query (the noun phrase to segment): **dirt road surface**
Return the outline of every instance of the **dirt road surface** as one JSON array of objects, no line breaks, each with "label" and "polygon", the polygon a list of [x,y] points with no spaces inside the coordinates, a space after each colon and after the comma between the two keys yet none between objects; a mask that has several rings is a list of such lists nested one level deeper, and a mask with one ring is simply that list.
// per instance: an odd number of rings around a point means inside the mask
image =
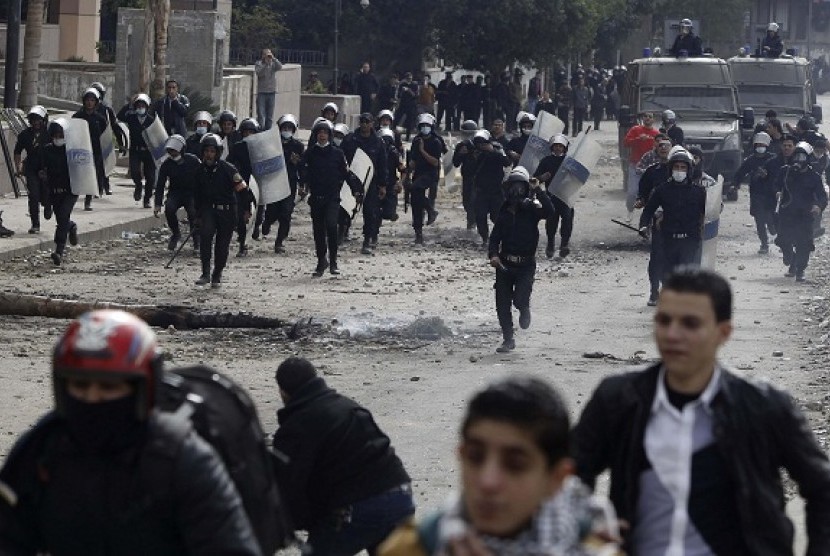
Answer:
[{"label": "dirt road surface", "polygon": [[[373,256],[360,255],[360,216],[341,258],[341,276],[310,277],[315,262],[307,204],[299,203],[285,255],[273,254],[273,239],[253,243],[248,258],[231,258],[219,291],[193,286],[201,270],[188,245],[170,270],[165,270],[167,229],[130,238],[88,243],[70,249],[63,267],[54,269],[46,251],[1,263],[2,290],[87,300],[188,305],[202,310],[245,311],[301,323],[298,339],[289,339],[284,331],[216,330],[158,330],[160,341],[171,364],[207,363],[223,371],[244,385],[255,399],[266,430],[274,430],[279,402],[273,378],[277,364],[288,355],[306,356],[318,365],[330,385],[370,408],[400,454],[413,479],[419,513],[439,506],[457,482],[454,452],[462,409],[470,394],[497,377],[527,372],[546,378],[563,392],[575,417],[601,377],[620,372],[629,364],[657,357],[651,334],[652,308],[647,307],[647,245],[635,234],[609,222],[625,215],[620,166],[616,154],[616,124],[607,121],[596,135],[606,153],[577,201],[572,253],[565,261],[545,259],[542,239],[532,302],[532,328],[516,333],[517,351],[503,356],[494,352],[501,340],[494,309],[493,276],[476,234],[466,231],[459,196],[441,193],[437,223],[425,229],[426,246],[414,247],[409,214],[382,227],[378,249]],[[726,203],[722,215],[717,269],[729,278],[735,290],[735,335],[721,354],[724,361],[747,375],[787,388],[803,404],[822,439],[826,441],[828,365],[828,243],[822,237],[804,285],[785,277],[779,251],[760,257],[745,187],[737,203]],[[51,406],[50,351],[66,321],[2,316],[0,344],[0,457],[6,456],[14,440]],[[53,221],[45,224],[43,233],[52,234]],[[132,191],[120,187],[115,194],[128,196]]]}]

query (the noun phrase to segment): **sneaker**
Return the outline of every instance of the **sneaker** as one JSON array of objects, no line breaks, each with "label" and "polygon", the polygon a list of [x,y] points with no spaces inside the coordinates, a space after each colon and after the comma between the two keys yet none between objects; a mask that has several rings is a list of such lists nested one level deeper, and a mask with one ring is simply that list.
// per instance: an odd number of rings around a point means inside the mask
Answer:
[{"label": "sneaker", "polygon": [[274,247],[274,251],[276,254],[280,254],[285,253],[285,249],[282,243],[276,243]]},{"label": "sneaker", "polygon": [[328,263],[325,261],[320,261],[312,274],[313,277],[318,277],[316,278],[322,277],[323,274],[328,266]]},{"label": "sneaker", "polygon": [[72,223],[69,230],[68,238],[70,245],[76,246],[78,243],[78,233],[77,224]]},{"label": "sneaker", "polygon": [[503,342],[496,350],[497,353],[506,353],[510,352],[515,349],[515,342],[513,338],[507,339],[503,341]]},{"label": "sneaker", "polygon": [[39,234],[40,232],[40,227],[38,226],[32,226],[28,231],[29,234]]},{"label": "sneaker", "polygon": [[136,188],[134,191],[133,197],[136,202],[140,201],[142,197],[142,193],[140,188]]},{"label": "sneaker", "polygon": [[469,221],[467,224],[467,230],[473,230],[477,227],[476,226],[475,222],[470,223]]},{"label": "sneaker", "polygon": [[649,298],[647,302],[647,306],[653,307],[657,305],[658,298],[656,294],[652,293]]},{"label": "sneaker", "polygon": [[93,209],[91,205],[92,204],[85,204],[84,209],[84,211],[92,211]]},{"label": "sneaker", "polygon": [[113,194],[111,190],[112,189],[105,189],[105,195],[109,195],[108,196]]},{"label": "sneaker", "polygon": [[428,211],[428,215],[426,223],[426,225],[432,225],[435,221],[437,218],[438,214],[439,214],[437,210],[433,209],[432,209]]},{"label": "sneaker", "polygon": [[151,205],[152,204],[148,201],[144,201],[143,206],[144,209],[148,209],[152,208]]},{"label": "sneaker", "polygon": [[237,258],[242,258],[247,256],[248,252],[248,248],[244,245],[240,245],[239,249],[236,255]]},{"label": "sneaker", "polygon": [[787,277],[792,277],[796,276],[796,270],[794,266],[795,265],[790,265],[787,272],[786,272],[784,276]]},{"label": "sneaker", "polygon": [[375,248],[377,245],[378,241],[378,237],[376,236],[375,236],[371,238],[369,244],[371,248]]},{"label": "sneaker", "polygon": [[370,255],[372,254],[372,250],[370,246],[369,242],[364,242],[360,252],[364,255]]},{"label": "sneaker", "polygon": [[569,247],[567,246],[560,246],[559,257],[563,258],[567,257],[571,251]]},{"label": "sneaker", "polygon": [[260,228],[256,226],[252,232],[251,238],[254,240],[259,240],[260,236]]},{"label": "sneaker", "polygon": [[759,249],[758,252],[758,254],[768,254],[769,252],[769,248],[767,244],[762,244]]},{"label": "sneaker", "polygon": [[220,287],[221,285],[221,273],[214,273],[212,276],[210,281],[211,287],[215,289]]},{"label": "sneaker", "polygon": [[333,262],[329,265],[329,270],[330,274],[335,275],[339,275],[340,273],[337,263]]},{"label": "sneaker", "polygon": [[62,255],[56,252],[51,253],[51,259],[55,266],[60,266],[62,261]]},{"label": "sneaker", "polygon": [[174,251],[176,248],[180,239],[180,235],[172,235],[169,240],[167,247],[168,251]]},{"label": "sneaker", "polygon": [[806,281],[805,272],[802,270],[800,270],[796,272],[795,279],[797,282],[802,282]]},{"label": "sneaker", "polygon": [[546,258],[550,259],[553,258],[555,250],[554,244],[552,241],[548,241],[546,249],[545,252]]},{"label": "sneaker", "polygon": [[519,323],[520,329],[526,329],[530,327],[531,321],[531,313],[529,307],[525,307],[527,308],[520,309]]},{"label": "sneaker", "polygon": [[201,275],[199,279],[196,280],[195,284],[198,285],[205,285],[211,282],[210,277],[207,273]]}]

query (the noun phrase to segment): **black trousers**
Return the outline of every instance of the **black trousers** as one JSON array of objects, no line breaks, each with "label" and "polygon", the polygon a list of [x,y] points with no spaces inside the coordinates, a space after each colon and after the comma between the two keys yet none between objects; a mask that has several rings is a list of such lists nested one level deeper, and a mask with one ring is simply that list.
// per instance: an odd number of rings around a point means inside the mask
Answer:
[{"label": "black trousers", "polygon": [[768,231],[774,234],[776,230],[776,219],[775,212],[776,198],[772,195],[763,195],[758,193],[754,194],[750,191],[750,215],[752,215],[756,224],[756,231],[759,239],[762,245],[768,245]]},{"label": "black trousers", "polygon": [[445,118],[445,124],[444,129],[447,130],[457,129],[455,122],[455,105],[447,105],[439,102],[437,106],[437,116],[436,120],[440,126],[441,120]]},{"label": "black trousers", "polygon": [[552,245],[557,231],[560,230],[561,240],[560,248],[568,246],[572,234],[573,228],[575,211],[567,205],[564,201],[553,195],[549,195],[555,209],[554,214],[551,218],[547,219],[545,225],[548,242]]},{"label": "black trousers", "polygon": [[229,252],[229,248],[236,222],[237,212],[237,205],[231,205],[229,210],[219,210],[211,207],[201,210],[199,231],[201,235],[200,248],[200,253],[203,275],[210,274],[212,253],[214,249],[214,238],[215,240],[215,256],[213,276],[220,275],[227,263]]},{"label": "black trousers", "polygon": [[476,224],[475,197],[475,189],[473,179],[462,179],[462,204],[466,213],[467,225],[469,227]]},{"label": "black trousers", "polygon": [[567,135],[569,130],[569,120],[568,118],[570,109],[567,107],[559,107],[557,110],[557,116],[564,124],[563,134]]},{"label": "black trousers", "polygon": [[292,216],[295,205],[295,199],[293,195],[290,196],[280,201],[267,205],[263,224],[264,230],[269,230],[274,223],[278,223],[278,228],[276,236],[276,244],[282,244],[289,234]]},{"label": "black trousers", "polygon": [[405,127],[407,135],[407,140],[411,135],[411,131],[414,129],[417,117],[417,107],[414,103],[411,105],[400,105],[397,109],[394,115],[394,121],[396,126],[400,126],[405,121]]},{"label": "black trousers", "polygon": [[597,108],[592,108],[591,113],[594,125],[594,130],[599,131],[600,129],[600,124],[603,118],[603,107]]},{"label": "black trousers", "polygon": [[476,190],[474,203],[475,209],[475,218],[477,230],[483,241],[487,241],[489,237],[489,230],[488,217],[493,222],[495,222],[504,199],[501,193],[496,193]]},{"label": "black trousers", "polygon": [[[143,191],[143,200],[145,203],[151,200],[155,186],[156,167],[155,162],[149,150],[143,151],[131,149],[129,153],[129,166],[130,174],[135,186],[134,195],[135,200],[140,200]],[[144,181],[142,188],[142,176]]]},{"label": "black trousers", "polygon": [[412,226],[417,235],[418,234],[422,233],[424,222],[424,215],[428,208],[429,204],[427,196],[427,190],[422,188],[413,188],[410,192],[410,202],[412,214]]},{"label": "black trousers", "polygon": [[580,132],[583,130],[583,122],[587,115],[587,111],[585,108],[581,108],[573,107],[573,121],[572,136],[576,136]]},{"label": "black trousers", "polygon": [[68,193],[52,194],[49,200],[51,204],[56,221],[56,227],[54,235],[54,241],[56,245],[56,253],[63,254],[70,229],[76,225],[71,220],[71,214],[75,204],[78,200],[78,196],[67,192]]},{"label": "black trousers", "polygon": [[27,193],[28,208],[32,227],[40,227],[40,206],[45,207],[49,205],[49,194],[50,190],[47,183],[38,176],[37,172],[33,172],[25,171],[25,177]]},{"label": "black trousers", "polygon": [[250,203],[239,203],[237,206],[237,215],[236,226],[237,238],[240,245],[240,249],[245,246],[247,238],[248,222],[252,216],[250,212],[251,208]]},{"label": "black trousers", "polygon": [[512,305],[519,309],[529,308],[536,267],[535,261],[522,265],[512,265],[502,260],[505,269],[496,269],[495,290],[496,307],[499,324],[502,330],[503,338],[508,340],[513,338]]},{"label": "black trousers", "polygon": [[778,235],[775,242],[781,249],[785,260],[790,260],[797,272],[804,271],[808,266],[810,254],[814,249],[813,236],[813,217],[799,217],[789,215],[780,217]]},{"label": "black trousers", "polygon": [[364,221],[363,230],[363,234],[366,241],[378,236],[381,223],[381,201],[379,197],[379,189],[376,184],[371,184],[368,188],[364,196],[363,205],[363,217]]},{"label": "black trousers", "polygon": [[340,201],[338,197],[328,199],[324,198],[311,199],[310,204],[314,242],[318,263],[325,261],[327,253],[331,264],[336,264],[337,260],[338,240],[338,218],[340,211]]},{"label": "black trousers", "polygon": [[673,272],[678,266],[698,264],[701,245],[700,239],[688,238],[676,239],[671,237],[670,235],[664,234],[662,239],[664,256],[663,273],[664,278]]},{"label": "black trousers", "polygon": [[195,229],[196,215],[194,198],[192,194],[172,190],[168,192],[165,204],[165,218],[173,236],[178,238],[181,237],[180,227],[177,213],[180,208],[184,208],[191,227],[194,248],[198,248],[199,244],[199,231]]},{"label": "black trousers", "polygon": [[[105,190],[105,186],[108,182],[105,173],[102,155],[99,147],[97,151],[93,148],[93,160],[96,171],[96,178],[98,186],[99,195],[103,195]],[[91,207],[93,195],[85,195],[85,207]]]},{"label": "black trousers", "polygon": [[393,186],[388,186],[386,196],[380,202],[382,220],[397,220],[398,193],[396,193]]}]

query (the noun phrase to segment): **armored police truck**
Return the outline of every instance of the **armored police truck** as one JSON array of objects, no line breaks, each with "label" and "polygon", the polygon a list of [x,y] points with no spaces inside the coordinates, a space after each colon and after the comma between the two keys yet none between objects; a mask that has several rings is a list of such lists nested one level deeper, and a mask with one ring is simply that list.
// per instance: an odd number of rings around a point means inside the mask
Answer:
[{"label": "armored police truck", "polygon": [[[655,57],[637,59],[629,63],[626,80],[621,91],[621,107],[619,116],[620,132],[620,156],[627,161],[627,153],[622,143],[623,136],[636,122],[636,115],[642,112],[654,112],[656,122],[664,110],[672,110],[676,115],[678,124],[684,131],[686,148],[697,146],[704,152],[704,171],[715,177],[719,174],[724,177],[726,190],[742,160],[741,130],[737,91],[725,60],[708,56],[689,58]],[[741,125],[753,125],[750,121]]]}]

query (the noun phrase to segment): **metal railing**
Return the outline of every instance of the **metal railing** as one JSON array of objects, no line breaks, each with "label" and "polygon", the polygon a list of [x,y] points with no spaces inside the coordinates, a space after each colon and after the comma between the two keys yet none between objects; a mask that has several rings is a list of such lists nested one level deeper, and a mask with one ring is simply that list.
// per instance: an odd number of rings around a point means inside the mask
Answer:
[{"label": "metal railing", "polygon": [[[328,65],[328,56],[326,52],[322,51],[311,50],[279,49],[276,53],[276,57],[283,63],[299,64],[304,66],[321,67]],[[231,48],[229,54],[229,61],[230,65],[251,65],[261,58],[261,51],[258,49],[244,48]]]}]

